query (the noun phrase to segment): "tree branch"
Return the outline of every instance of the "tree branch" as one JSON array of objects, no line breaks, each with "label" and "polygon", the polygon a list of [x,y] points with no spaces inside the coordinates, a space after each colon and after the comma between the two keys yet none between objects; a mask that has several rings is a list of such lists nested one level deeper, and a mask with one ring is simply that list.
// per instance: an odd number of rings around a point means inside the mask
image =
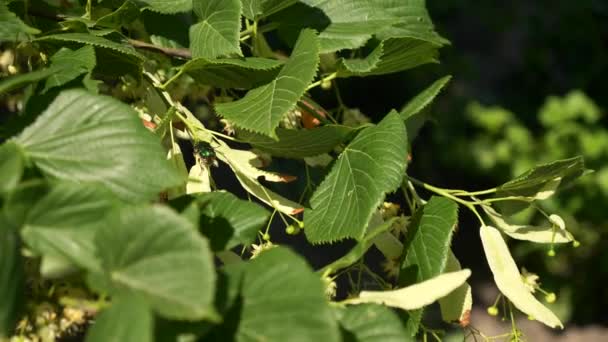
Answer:
[{"label": "tree branch", "polygon": [[159,52],[171,57],[176,57],[186,59],[192,59],[192,54],[189,49],[181,48],[167,48],[155,45],[145,42],[133,39],[127,39],[128,43],[136,48],[138,48],[156,52]]}]

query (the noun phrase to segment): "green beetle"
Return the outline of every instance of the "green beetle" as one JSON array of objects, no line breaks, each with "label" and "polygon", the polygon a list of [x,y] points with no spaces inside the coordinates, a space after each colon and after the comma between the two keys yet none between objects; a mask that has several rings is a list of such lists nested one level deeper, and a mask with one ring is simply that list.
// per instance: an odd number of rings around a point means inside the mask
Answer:
[{"label": "green beetle", "polygon": [[195,155],[197,159],[199,159],[201,164],[207,166],[212,165],[217,166],[216,154],[214,148],[207,142],[202,141],[195,143],[194,148]]}]

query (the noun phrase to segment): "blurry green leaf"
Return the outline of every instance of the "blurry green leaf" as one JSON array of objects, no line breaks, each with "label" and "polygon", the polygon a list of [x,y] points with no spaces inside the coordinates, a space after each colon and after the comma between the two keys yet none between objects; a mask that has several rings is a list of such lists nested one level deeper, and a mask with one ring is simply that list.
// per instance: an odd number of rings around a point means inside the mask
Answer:
[{"label": "blurry green leaf", "polygon": [[139,16],[139,8],[134,2],[130,0],[126,0],[120,7],[111,13],[105,15],[98,19],[95,24],[96,26],[112,28],[118,29],[123,26],[127,25],[135,21]]},{"label": "blurry green leaf", "polygon": [[44,89],[41,91],[44,93],[51,89],[51,88],[61,86],[75,79],[79,76],[83,74],[92,72],[96,64],[96,58],[94,48],[91,46],[86,45],[81,48],[74,51],[67,48],[62,48],[50,58],[51,62],[51,68],[56,68],[60,69],[58,72],[54,73],[47,78]]},{"label": "blurry green leaf", "polygon": [[524,240],[540,243],[567,243],[573,241],[573,236],[566,231],[558,228],[555,228],[551,225],[542,226],[520,225],[511,223],[491,207],[487,206],[482,206],[487,215],[491,218],[497,228],[501,229],[506,234],[515,239]]},{"label": "blurry green leaf", "polygon": [[553,328],[558,327],[563,328],[562,324],[558,318],[532,295],[525,285],[517,267],[500,233],[497,229],[490,226],[482,226],[480,230],[481,239],[486,257],[491,270],[494,276],[495,283],[504,296],[510,300],[519,310],[539,321]]},{"label": "blurry green leaf", "polygon": [[372,342],[376,341],[389,342],[401,342],[414,341],[410,337],[406,335],[400,320],[396,313],[387,307],[375,304],[364,304],[355,306],[348,306],[337,310],[340,324],[343,329],[343,342]]},{"label": "blurry green leaf", "polygon": [[251,20],[255,20],[257,21],[292,5],[298,1],[296,0],[241,0],[242,4],[242,11],[244,16]]},{"label": "blurry green leaf", "polygon": [[373,213],[384,198],[385,194],[394,190],[399,186],[406,167],[407,143],[407,136],[405,127],[397,112],[393,111],[386,116],[377,126],[365,128],[357,136],[345,149],[334,164],[330,172],[316,189],[310,201],[311,209],[306,209],[304,217],[306,226],[305,233],[308,240],[314,243],[335,241],[350,237],[358,239],[363,238],[366,227]]},{"label": "blurry green leaf", "polygon": [[29,26],[13,13],[9,11],[6,1],[0,1],[0,22],[2,23],[0,26],[0,42],[7,41],[21,41],[29,38],[29,36],[40,33],[38,29]]},{"label": "blurry green leaf", "polygon": [[455,272],[445,273],[424,281],[401,289],[385,291],[362,291],[357,298],[348,300],[348,304],[376,303],[405,310],[413,310],[422,308],[447,295],[465,283],[471,274],[470,270],[465,269]]},{"label": "blurry green leaf", "polygon": [[390,229],[395,221],[396,218],[392,218],[371,229],[347,254],[346,254],[323,268],[318,273],[324,274],[328,271],[335,273],[340,270],[352,265],[360,259],[374,243],[376,237]]},{"label": "blurry green leaf", "polygon": [[324,294],[323,286],[318,276],[310,269],[305,260],[284,247],[278,247],[264,252],[254,259],[248,262],[242,283],[241,295],[242,299],[241,319],[236,330],[236,341],[242,342],[255,341],[284,341],[297,342],[320,341],[328,342],[341,341],[337,325]]},{"label": "blurry green leaf", "polygon": [[[444,271],[450,250],[452,235],[458,221],[458,207],[456,203],[444,197],[433,196],[427,203],[414,214],[412,221],[408,226],[406,241],[404,247],[404,255],[401,263],[399,277],[399,285],[406,286],[430,279],[439,275]],[[417,330],[422,316],[422,310],[409,313],[409,318],[407,322],[407,331],[413,334]]]},{"label": "blurry green leaf", "polygon": [[249,244],[254,241],[259,230],[265,226],[269,216],[269,212],[257,204],[240,199],[231,193],[225,192],[212,192],[197,196],[196,201],[201,207],[201,218],[200,223],[202,232],[207,236],[210,241],[213,250],[218,251],[230,249],[240,244]]},{"label": "blurry green leaf", "polygon": [[61,259],[92,271],[100,271],[99,259],[95,256],[94,239],[96,231],[101,227],[100,223],[109,212],[116,207],[117,201],[113,196],[103,189],[91,186],[84,186],[73,183],[59,183],[51,188],[50,192],[35,203],[29,212],[21,232],[24,241],[33,251],[40,254],[44,258],[48,257]]},{"label": "blurry green leaf", "polygon": [[504,197],[520,197],[527,198],[527,202],[522,200],[506,201],[502,201],[496,204],[502,212],[507,215],[513,214],[526,208],[533,199],[540,195],[541,199],[547,196],[545,192],[549,190],[553,191],[556,183],[565,186],[585,173],[585,167],[583,157],[579,156],[573,158],[554,161],[550,163],[539,165],[510,181],[498,187],[495,196],[499,198]]},{"label": "blurry green leaf", "polygon": [[37,82],[47,78],[52,75],[57,73],[62,70],[59,68],[55,68],[51,67],[37,70],[31,72],[20,74],[0,80],[0,94],[3,94],[19,88],[31,83]]},{"label": "blurry green leaf", "polygon": [[2,303],[0,306],[0,339],[7,338],[13,334],[17,322],[19,318],[21,307],[23,303],[23,294],[24,282],[23,265],[21,255],[21,248],[17,231],[6,221],[4,216],[0,214],[0,298],[2,298]]},{"label": "blurry green leaf", "polygon": [[193,0],[136,0],[146,5],[145,9],[148,9],[155,12],[166,14],[172,14],[191,11],[193,7]]},{"label": "blurry green leaf", "polygon": [[[439,300],[442,318],[446,322],[457,322],[462,326],[467,326],[469,322],[472,306],[472,295],[471,288],[468,283],[463,283],[462,285],[448,295],[440,299]],[[461,266],[458,260],[450,250],[445,267],[444,272],[455,272],[461,270]]]},{"label": "blurry green leaf", "polygon": [[132,292],[142,296],[157,313],[166,318],[190,320],[217,320],[218,316],[213,306],[216,276],[213,264],[213,258],[206,239],[198,234],[197,229],[189,221],[167,208],[159,206],[143,206],[141,207],[124,207],[106,220],[102,229],[98,230],[95,241],[97,252],[102,261],[104,275],[111,287],[105,290],[113,294]]},{"label": "blurry green leaf", "polygon": [[298,100],[304,93],[316,73],[319,61],[317,37],[314,31],[306,29],[302,31],[290,58],[281,70],[276,79],[265,85],[249,91],[243,98],[236,101],[216,105],[217,113],[232,122],[235,126],[272,137],[278,139],[275,130],[285,114],[296,106]]},{"label": "blurry green leaf", "polygon": [[0,194],[6,193],[12,191],[18,184],[22,176],[24,168],[24,158],[17,145],[13,142],[8,142],[0,145]]},{"label": "blurry green leaf", "polygon": [[420,129],[428,119],[427,113],[423,111],[435,98],[442,90],[451,79],[451,76],[445,76],[435,82],[412,99],[403,107],[400,113],[401,117],[405,120],[406,127],[408,132],[408,137],[411,143],[417,135]]},{"label": "blurry green leaf", "polygon": [[243,131],[239,132],[238,138],[249,143],[259,150],[266,152],[274,156],[299,159],[306,157],[310,157],[329,152],[340,143],[354,130],[350,127],[335,125],[326,125],[321,127],[310,129],[290,130],[292,129],[277,128],[276,133],[279,141],[276,141],[263,135]]},{"label": "blurry green leaf", "polygon": [[182,70],[193,78],[198,83],[211,85],[222,88],[239,88],[246,89],[262,85],[271,81],[276,77],[282,64],[280,61],[269,59],[254,57],[248,57],[237,59],[222,59],[210,60],[202,58],[193,59],[182,66]]},{"label": "blurry green leaf", "polygon": [[596,123],[602,116],[601,110],[596,106],[592,99],[588,97],[580,90],[572,91],[562,98],[553,96],[549,96],[539,112],[539,119],[544,126],[549,128],[554,127],[560,127],[557,125],[563,125],[569,121],[574,121],[580,118],[583,121],[590,124]]},{"label": "blurry green leaf", "polygon": [[87,333],[85,341],[88,342],[128,341],[149,342],[154,341],[153,332],[154,318],[146,302],[137,296],[122,296],[117,298],[113,299],[111,306],[103,311],[98,315]]},{"label": "blurry green leaf", "polygon": [[373,34],[387,28],[401,20],[391,15],[383,4],[374,3],[374,0],[299,0],[303,3],[312,7],[318,8],[326,16],[329,23],[319,34],[319,40],[322,53],[328,53],[346,49],[355,49],[361,47],[371,38]]},{"label": "blurry green leaf", "polygon": [[177,173],[165,159],[165,154],[158,139],[143,126],[136,112],[128,106],[110,97],[93,95],[82,89],[65,91],[59,94],[47,109],[14,140],[35,165],[45,174],[53,178],[82,182],[101,183],[125,200],[132,201],[147,200],[156,196],[160,191],[182,183]]},{"label": "blurry green leaf", "polygon": [[48,184],[45,180],[37,179],[20,183],[14,190],[8,193],[1,208],[4,215],[3,219],[14,227],[20,227],[24,224],[29,213],[35,203],[48,192]]},{"label": "blurry green leaf", "polygon": [[399,37],[395,38],[389,38],[380,42],[374,50],[365,58],[340,59],[338,65],[338,77],[344,77],[379,75],[397,72],[413,68],[426,63],[437,63],[438,47],[435,45],[426,41],[405,37]]},{"label": "blurry green leaf", "polygon": [[190,48],[194,58],[200,57],[210,59],[235,54],[242,57],[239,40],[241,4],[240,0],[193,0],[193,9],[201,21],[194,25],[190,29]]}]

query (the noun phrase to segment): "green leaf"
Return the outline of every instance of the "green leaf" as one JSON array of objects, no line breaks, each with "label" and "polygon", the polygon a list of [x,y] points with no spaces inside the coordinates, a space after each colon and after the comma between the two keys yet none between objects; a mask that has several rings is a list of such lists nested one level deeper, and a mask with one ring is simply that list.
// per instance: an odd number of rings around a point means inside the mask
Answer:
[{"label": "green leaf", "polygon": [[7,143],[0,145],[0,176],[0,194],[9,192],[16,188],[22,176],[24,169],[24,157],[16,144],[12,142],[7,142]]},{"label": "green leaf", "polygon": [[[464,283],[459,287],[448,295],[440,299],[439,300],[442,318],[445,322],[457,322],[462,326],[466,327],[469,323],[472,306],[472,295],[471,288],[468,283]],[[450,250],[444,272],[455,272],[461,270],[461,266],[458,260]]]},{"label": "green leaf", "polygon": [[355,306],[348,306],[337,310],[340,324],[343,329],[343,341],[348,342],[372,342],[376,341],[389,342],[400,342],[413,341],[404,331],[403,327],[399,318],[391,309],[377,304],[363,304]]},{"label": "green leaf", "polygon": [[242,309],[240,313],[241,319],[237,329],[237,341],[241,342],[254,341],[288,341],[292,342],[305,341],[340,341],[337,325],[325,297],[323,286],[319,278],[310,268],[303,259],[286,248],[279,247],[264,252],[248,263],[242,283]]},{"label": "green leaf", "polygon": [[16,227],[21,227],[24,223],[34,203],[35,203],[48,192],[48,186],[47,182],[41,179],[35,179],[20,183],[12,192],[8,193],[1,208],[3,212],[5,221]]},{"label": "green leaf", "polygon": [[105,96],[93,95],[83,90],[77,89],[62,92],[40,116],[17,137],[15,141],[25,153],[27,157],[46,175],[58,179],[90,183],[102,183],[123,200],[134,201],[153,199],[163,189],[179,185],[182,181],[176,172],[165,159],[165,153],[161,147],[159,140],[142,125],[137,113],[130,107],[112,98]]},{"label": "green leaf", "polygon": [[239,88],[246,89],[259,86],[273,80],[277,75],[279,71],[279,67],[283,64],[279,61],[270,59],[254,57],[245,57],[247,58],[233,59],[229,58],[223,59],[210,60],[203,58],[197,58],[190,61],[183,65],[181,70],[189,75],[198,83],[211,85],[222,88]]},{"label": "green leaf", "polygon": [[292,5],[298,1],[296,0],[241,0],[242,4],[242,11],[244,16],[251,20],[259,21],[259,20],[279,11]]},{"label": "green leaf", "polygon": [[397,23],[375,35],[380,39],[385,39],[389,37],[409,37],[430,42],[438,46],[444,45],[449,43],[446,39],[437,34],[433,24],[426,8],[426,0],[372,0],[376,5],[382,7],[393,16],[400,19]]},{"label": "green leaf", "polygon": [[111,13],[105,15],[100,18],[96,20],[95,26],[106,27],[111,28],[118,29],[133,22],[138,18],[140,13],[137,5],[131,0],[127,0],[117,9]]},{"label": "green leaf", "polygon": [[[447,198],[433,196],[423,207],[416,212],[408,229],[399,275],[399,285],[404,286],[430,279],[439,275],[444,271],[450,250],[452,235],[458,219],[458,207],[456,203]],[[418,326],[422,317],[422,310],[410,312],[407,324],[407,330],[412,334],[418,330]]]},{"label": "green leaf", "polygon": [[310,200],[311,209],[306,209],[304,216],[306,224],[305,234],[308,240],[314,243],[334,241],[349,237],[359,239],[363,237],[367,224],[376,208],[382,201],[386,193],[393,191],[399,186],[406,167],[407,143],[407,136],[405,127],[397,112],[392,111],[377,126],[366,128],[360,132],[339,157],[322,183],[318,186]]},{"label": "green leaf", "polygon": [[122,296],[113,300],[112,304],[109,308],[104,310],[96,317],[95,322],[88,331],[85,341],[88,342],[127,341],[150,342],[154,341],[153,332],[154,318],[151,311],[144,300],[136,296]]},{"label": "green leaf", "polygon": [[437,59],[438,55],[437,46],[427,41],[406,37],[395,37],[381,41],[367,57],[350,59],[341,58],[338,63],[338,77],[362,76],[379,75],[398,72],[413,68],[426,63],[438,63]]},{"label": "green leaf", "polygon": [[35,252],[43,256],[66,261],[92,271],[100,271],[99,259],[95,256],[94,237],[104,218],[109,212],[117,206],[117,199],[103,189],[91,186],[84,186],[73,183],[62,182],[55,185],[51,188],[50,192],[33,205],[28,214],[21,232],[24,242]]},{"label": "green leaf", "polygon": [[96,35],[84,33],[64,33],[58,34],[48,35],[37,39],[37,41],[46,41],[63,43],[68,42],[90,45],[99,48],[112,50],[118,53],[132,62],[139,65],[146,58],[138,52],[132,47],[126,44],[122,44]]},{"label": "green leaf", "polygon": [[403,288],[395,290],[383,291],[362,291],[358,298],[352,299],[347,301],[348,304],[375,303],[406,310],[414,310],[422,308],[449,294],[463,284],[464,284],[471,274],[470,270],[466,269],[460,271],[441,274],[428,280]]},{"label": "green leaf", "polygon": [[330,152],[346,138],[353,130],[351,127],[336,125],[326,125],[312,129],[304,129],[296,130],[281,128],[276,128],[277,141],[262,135],[245,131],[240,131],[238,135],[239,139],[249,143],[261,151],[266,152],[274,156],[298,159],[315,156],[321,154]]},{"label": "green leaf", "polygon": [[486,258],[494,277],[495,283],[504,296],[510,300],[519,310],[539,321],[553,328],[557,327],[564,328],[559,319],[547,308],[536,299],[527,288],[524,283],[517,267],[500,233],[496,228],[489,226],[482,226],[480,230],[481,239]]},{"label": "green leaf", "polygon": [[321,53],[329,53],[345,49],[355,49],[363,46],[371,38],[373,34],[389,27],[393,24],[399,22],[399,19],[391,15],[385,9],[383,5],[374,4],[371,0],[299,0],[307,5],[318,9],[322,11],[329,23],[319,34],[319,38]]},{"label": "green leaf", "polygon": [[3,25],[0,25],[0,42],[7,41],[21,41],[27,39],[32,35],[40,33],[38,29],[29,26],[13,13],[9,11],[6,1],[0,1],[0,21]]},{"label": "green leaf", "polygon": [[451,80],[451,76],[445,76],[435,82],[412,99],[403,107],[400,113],[401,117],[405,120],[406,127],[408,131],[408,138],[412,141],[417,136],[418,132],[427,120],[428,116],[423,110],[430,104],[446,85]]},{"label": "green leaf", "polygon": [[193,6],[193,0],[137,0],[146,5],[145,9],[148,9],[155,12],[166,14],[173,14],[177,13],[188,12],[192,10]]},{"label": "green leaf", "polygon": [[96,64],[96,58],[94,48],[91,46],[84,46],[81,48],[74,51],[67,48],[62,48],[51,57],[51,68],[57,68],[59,71],[49,76],[46,81],[44,89],[40,92],[44,93],[51,89],[51,88],[61,86],[75,79],[82,74],[91,73]]},{"label": "green leaf", "polygon": [[13,334],[20,312],[23,301],[24,276],[23,271],[23,265],[21,255],[21,248],[18,235],[15,229],[6,221],[4,216],[0,215],[0,298],[2,298],[2,305],[0,305],[0,339],[7,338]]},{"label": "green leaf", "polygon": [[368,232],[363,239],[356,244],[350,251],[343,256],[321,269],[318,273],[322,274],[333,273],[350,266],[359,260],[375,242],[375,238],[377,237],[391,228],[396,218],[393,218],[376,226],[371,229],[368,228]]},{"label": "green leaf", "polygon": [[239,35],[241,23],[240,17],[241,9],[241,4],[240,0],[193,0],[193,9],[201,21],[190,28],[190,48],[194,58],[200,57],[204,58],[213,59],[218,57],[236,54],[242,56],[240,45]]},{"label": "green leaf", "polygon": [[257,204],[239,199],[231,193],[225,192],[213,192],[197,196],[196,200],[201,207],[201,230],[209,238],[213,251],[218,251],[230,249],[240,244],[249,244],[255,240],[258,231],[264,227],[269,217],[269,212]]},{"label": "green leaf", "polygon": [[491,206],[482,206],[487,215],[491,218],[497,228],[501,229],[506,234],[514,239],[531,241],[538,243],[567,243],[573,241],[573,236],[564,229],[560,229],[559,227],[554,227],[552,223],[545,226],[519,225],[510,222],[497,212]]},{"label": "green leaf", "polygon": [[278,139],[275,130],[284,115],[295,107],[297,102],[304,93],[316,73],[319,61],[317,37],[314,31],[306,29],[302,31],[290,58],[274,80],[268,84],[251,90],[241,99],[233,102],[218,104],[215,109],[220,115],[229,120],[236,126],[248,130],[259,133]]},{"label": "green leaf", "polygon": [[112,287],[106,290],[113,294],[131,292],[142,296],[159,315],[171,319],[200,320],[204,319],[215,321],[218,317],[213,305],[216,277],[213,264],[213,258],[206,239],[198,234],[196,228],[189,221],[166,207],[156,206],[126,207],[116,212],[106,220],[103,228],[98,231],[95,241],[97,252],[102,261],[104,275]]},{"label": "green leaf", "polygon": [[582,155],[568,159],[558,160],[550,163],[539,165],[497,188],[495,197],[522,197],[527,201],[502,201],[496,204],[504,214],[510,215],[520,211],[528,207],[530,202],[538,198],[543,199],[551,195],[555,190],[556,185],[560,184],[563,186],[567,185],[580,176],[586,171]]},{"label": "green leaf", "polygon": [[9,77],[0,81],[0,94],[3,94],[19,88],[31,83],[37,82],[47,78],[52,75],[61,71],[61,68],[53,68],[51,67],[37,70],[30,72]]}]

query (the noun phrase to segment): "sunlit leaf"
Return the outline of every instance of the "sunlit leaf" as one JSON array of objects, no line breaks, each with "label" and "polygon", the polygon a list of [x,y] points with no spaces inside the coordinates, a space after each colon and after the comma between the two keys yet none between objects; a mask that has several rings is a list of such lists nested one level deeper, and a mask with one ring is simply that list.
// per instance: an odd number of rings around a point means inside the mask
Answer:
[{"label": "sunlit leaf", "polygon": [[350,237],[359,239],[363,237],[367,225],[373,213],[384,198],[385,194],[395,190],[399,186],[406,167],[407,141],[406,129],[398,113],[392,111],[377,126],[364,129],[357,136],[345,149],[332,167],[330,172],[316,189],[310,201],[311,209],[306,209],[304,217],[306,224],[305,234],[308,240],[314,243],[335,241]]},{"label": "sunlit leaf", "polygon": [[313,30],[303,30],[288,62],[283,66],[276,79],[265,85],[251,90],[240,100],[216,105],[216,112],[238,127],[277,139],[275,131],[284,115],[296,106],[297,102],[304,93],[316,73],[319,60],[318,51],[318,43],[316,35]]},{"label": "sunlit leaf", "polygon": [[128,106],[110,97],[94,95],[79,89],[62,92],[38,118],[17,137],[15,141],[35,165],[45,174],[50,177],[72,181],[99,183],[107,187],[124,200],[132,201],[152,199],[162,190],[181,184],[182,180],[168,162],[158,139],[143,126],[136,112]]},{"label": "sunlit leaf", "polygon": [[407,310],[413,310],[422,308],[449,294],[463,284],[464,284],[471,274],[470,270],[466,269],[455,272],[445,273],[427,280],[401,289],[385,291],[362,291],[357,298],[346,301],[349,304],[374,303]]},{"label": "sunlit leaf", "polygon": [[242,54],[240,47],[239,34],[240,28],[241,0],[193,0],[193,10],[201,21],[190,27],[190,48],[194,58],[200,57],[211,59],[234,54],[241,56]]},{"label": "sunlit leaf", "polygon": [[481,239],[487,261],[494,276],[495,283],[504,296],[510,300],[514,306],[526,314],[543,323],[553,328],[559,327],[564,328],[559,319],[547,308],[536,299],[524,284],[520,273],[511,255],[507,246],[498,230],[490,226],[481,226],[480,231]]}]

